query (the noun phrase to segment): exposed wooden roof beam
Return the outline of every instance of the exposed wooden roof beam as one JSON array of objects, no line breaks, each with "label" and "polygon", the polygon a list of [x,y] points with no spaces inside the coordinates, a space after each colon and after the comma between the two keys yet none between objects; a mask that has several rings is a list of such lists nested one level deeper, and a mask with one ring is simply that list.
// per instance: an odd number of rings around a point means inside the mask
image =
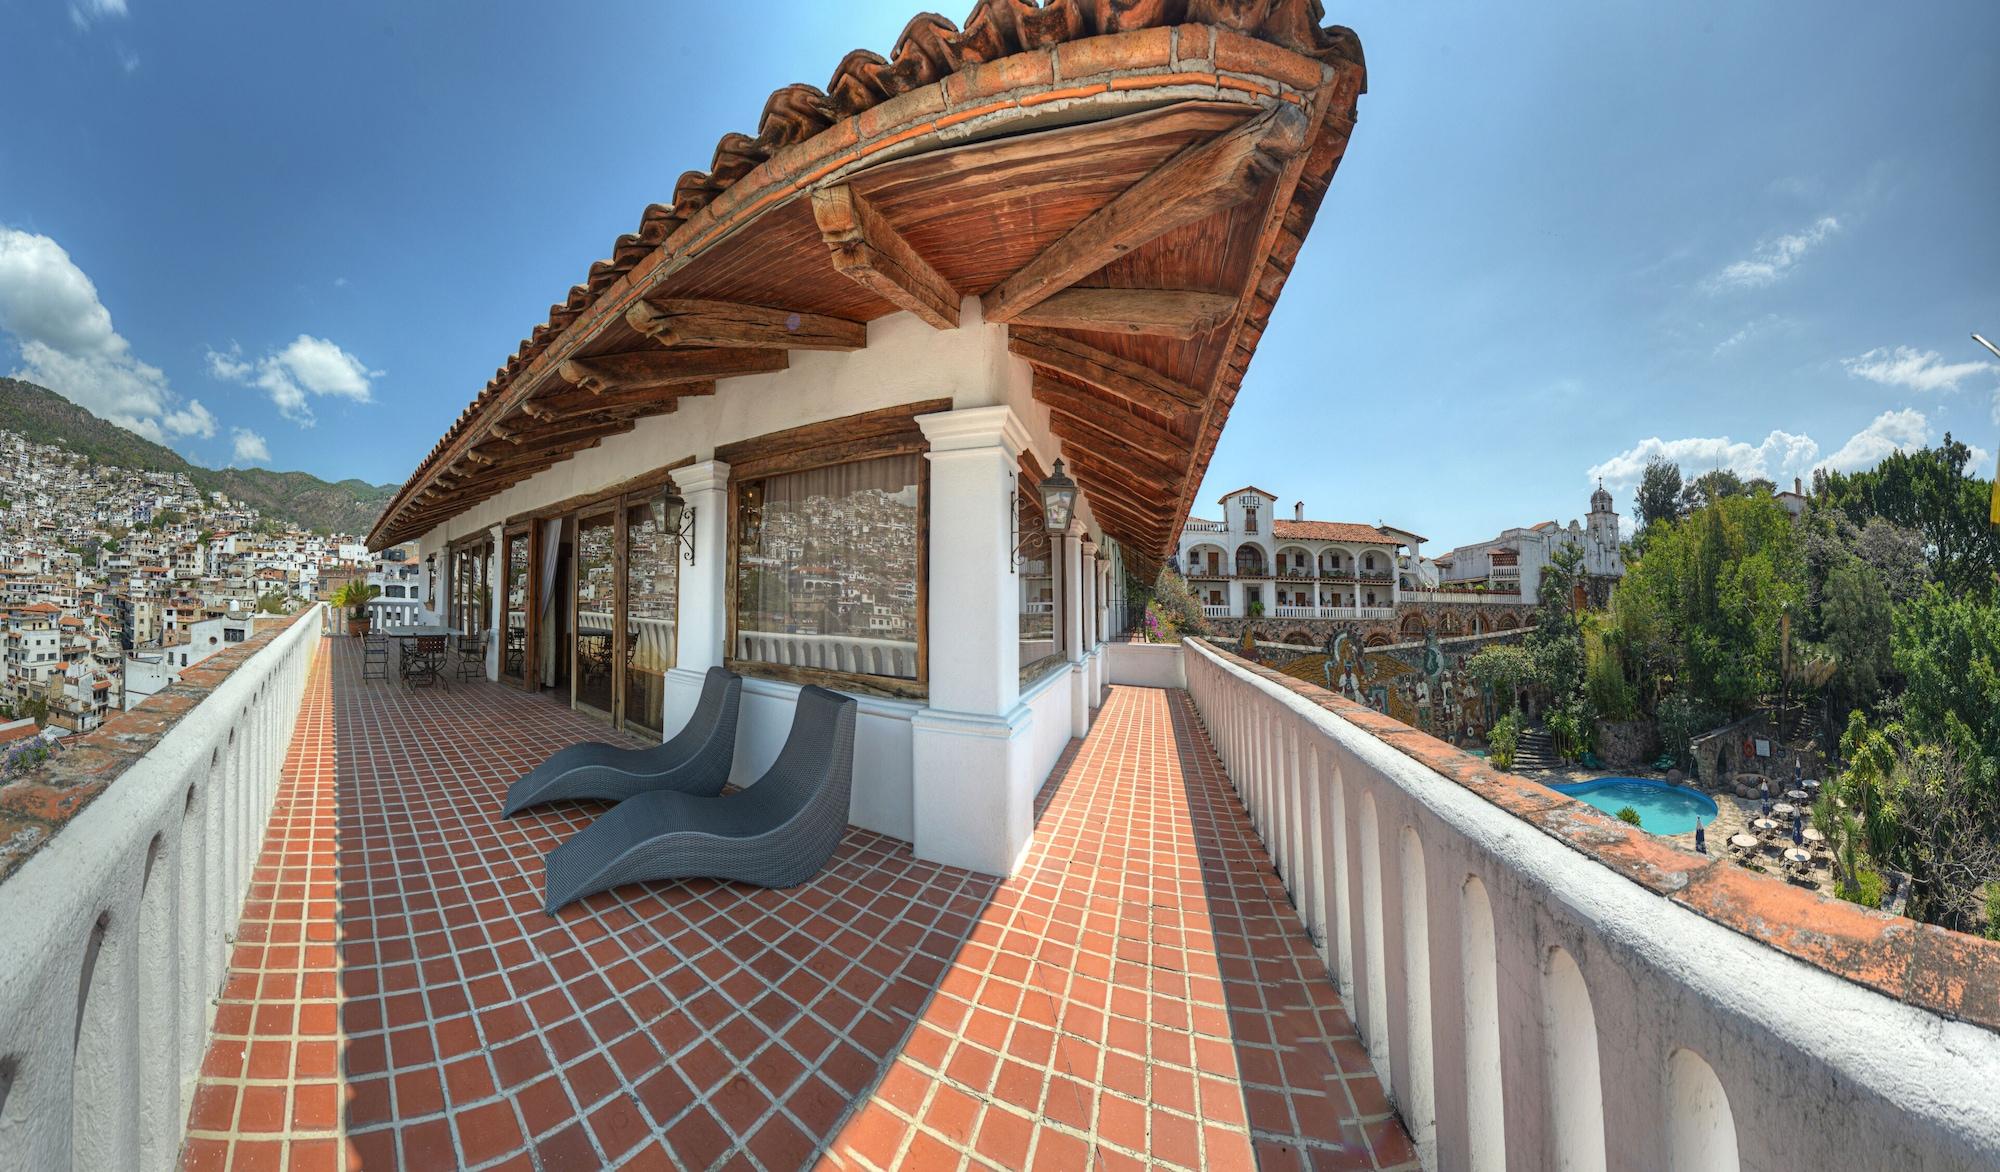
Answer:
[{"label": "exposed wooden roof beam", "polygon": [[1170,466],[1185,466],[1191,446],[1172,433],[1117,406],[1098,399],[1088,393],[1045,376],[1037,376],[1033,383],[1033,396],[1059,417],[1066,417],[1119,440]]},{"label": "exposed wooden roof beam", "polygon": [[784,350],[732,347],[687,349],[675,351],[650,349],[567,360],[558,366],[558,374],[566,381],[590,393],[601,395],[612,390],[643,387],[660,387],[711,381],[719,378],[786,370],[790,361]]},{"label": "exposed wooden roof beam", "polygon": [[1160,336],[1186,340],[1228,324],[1237,302],[1228,296],[1185,290],[1152,290],[1072,287],[1057,293],[1013,316],[1015,325],[1073,329],[1122,334]]},{"label": "exposed wooden roof beam", "polygon": [[1202,144],[1180,152],[1086,219],[1032,261],[981,297],[985,320],[1005,322],[1130,251],[1174,229],[1245,202],[1307,145],[1311,121],[1303,110],[1286,102]]},{"label": "exposed wooden roof beam", "polygon": [[523,411],[540,421],[551,421],[586,412],[614,409],[636,409],[648,414],[673,413],[680,398],[715,394],[716,384],[713,380],[687,383],[630,385],[597,393],[575,390],[556,393],[522,402]]},{"label": "exposed wooden roof beam", "polygon": [[1135,515],[1165,523],[1172,520],[1171,485],[1164,485],[1115,466],[1086,451],[1071,451],[1066,446],[1065,457],[1076,470],[1076,475],[1088,498],[1093,494],[1109,497]]},{"label": "exposed wooden roof beam", "polygon": [[1083,381],[1128,402],[1173,417],[1201,405],[1202,393],[1139,363],[1109,353],[1068,336],[1048,330],[1016,327],[1010,330],[1009,351],[1043,368]]},{"label": "exposed wooden roof beam", "polygon": [[867,200],[845,183],[812,192],[813,211],[823,239],[830,250],[834,268],[891,303],[939,329],[956,329],[959,324],[960,296],[957,290],[896,231]]},{"label": "exposed wooden roof beam", "polygon": [[719,301],[687,299],[664,299],[638,302],[627,311],[626,320],[634,329],[667,347],[695,346],[841,350],[855,350],[866,346],[865,323],[813,313]]},{"label": "exposed wooden roof beam", "polygon": [[1083,447],[1149,480],[1177,486],[1182,477],[1181,466],[1158,459],[1113,434],[1059,413],[1051,416],[1051,431],[1064,442],[1066,448]]}]

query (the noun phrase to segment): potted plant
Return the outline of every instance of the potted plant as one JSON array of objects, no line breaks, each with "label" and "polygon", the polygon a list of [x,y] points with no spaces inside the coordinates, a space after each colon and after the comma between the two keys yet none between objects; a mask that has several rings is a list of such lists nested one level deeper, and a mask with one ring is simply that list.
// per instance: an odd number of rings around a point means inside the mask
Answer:
[{"label": "potted plant", "polygon": [[357,578],[350,580],[341,586],[332,599],[333,604],[349,611],[348,634],[352,637],[366,636],[370,627],[369,602],[380,595],[380,588]]}]

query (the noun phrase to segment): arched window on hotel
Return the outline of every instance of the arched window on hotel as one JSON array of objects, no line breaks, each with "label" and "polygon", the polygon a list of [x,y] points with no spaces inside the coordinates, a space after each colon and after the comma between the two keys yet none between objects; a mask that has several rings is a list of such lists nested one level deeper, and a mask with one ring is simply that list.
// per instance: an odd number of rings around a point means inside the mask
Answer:
[{"label": "arched window on hotel", "polygon": [[1246,543],[1237,548],[1234,559],[1235,563],[1235,571],[1238,576],[1263,576],[1267,573],[1262,548],[1254,544]]}]

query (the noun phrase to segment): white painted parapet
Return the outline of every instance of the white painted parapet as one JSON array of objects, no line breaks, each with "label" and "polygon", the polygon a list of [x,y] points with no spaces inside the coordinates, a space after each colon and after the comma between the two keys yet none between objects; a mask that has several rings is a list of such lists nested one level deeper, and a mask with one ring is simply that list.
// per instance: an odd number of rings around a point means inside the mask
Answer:
[{"label": "white painted parapet", "polygon": [[1110,684],[1175,689],[1184,688],[1186,683],[1182,665],[1183,657],[1180,642],[1154,644],[1121,640],[1105,644]]},{"label": "white painted parapet", "polygon": [[1427,1168],[1632,1170],[1922,1169],[1928,1172],[2000,1168],[2000,1034],[1896,1000],[1729,928],[1641,885],[1352,722],[1194,640],[1182,652],[1190,695]]},{"label": "white painted parapet", "polygon": [[[152,707],[193,703],[97,797],[0,886],[0,1167],[27,1169],[166,1169],[178,1166],[185,1122],[226,970],[229,948],[266,829],[322,624],[314,606],[201,695],[199,686],[178,685],[127,716],[126,728],[141,729]],[[118,723],[92,736],[119,736]]]}]

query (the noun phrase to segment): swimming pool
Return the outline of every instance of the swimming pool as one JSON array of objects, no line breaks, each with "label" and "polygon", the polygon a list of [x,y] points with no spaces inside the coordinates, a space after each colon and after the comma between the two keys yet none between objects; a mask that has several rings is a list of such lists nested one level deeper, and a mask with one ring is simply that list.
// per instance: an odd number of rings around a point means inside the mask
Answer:
[{"label": "swimming pool", "polygon": [[1706,795],[1690,788],[1652,779],[1632,778],[1601,778],[1592,781],[1550,786],[1556,790],[1614,815],[1623,807],[1632,807],[1640,816],[1642,829],[1657,834],[1670,835],[1692,832],[1698,817],[1704,824],[1712,822],[1717,812],[1716,803]]}]

